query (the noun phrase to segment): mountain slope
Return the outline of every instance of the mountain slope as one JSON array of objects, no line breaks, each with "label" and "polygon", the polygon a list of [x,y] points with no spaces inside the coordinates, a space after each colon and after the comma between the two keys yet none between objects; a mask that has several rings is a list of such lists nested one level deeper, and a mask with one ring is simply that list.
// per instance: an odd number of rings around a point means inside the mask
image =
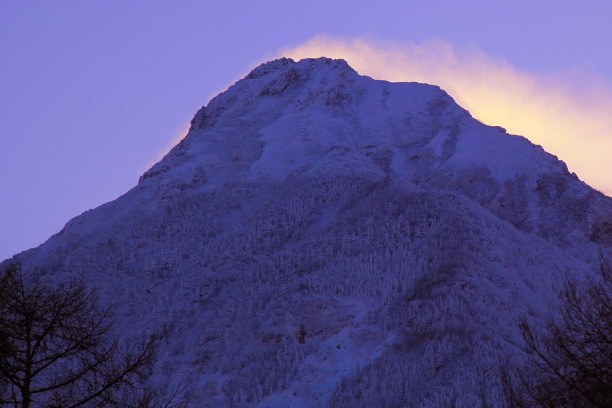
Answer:
[{"label": "mountain slope", "polygon": [[121,335],[148,332],[158,337],[163,345],[154,380],[160,383],[188,374],[196,406],[395,407],[498,406],[499,392],[496,375],[499,364],[517,364],[522,358],[517,322],[526,313],[538,321],[556,307],[556,294],[567,276],[580,280],[599,275],[601,259],[608,259],[612,233],[611,200],[571,175],[563,162],[522,138],[476,121],[437,86],[414,83],[391,83],[357,75],[344,61],[324,58],[295,62],[286,58],[263,64],[197,112],[188,135],[140,179],[138,185],[118,199],[71,220],[64,229],[41,246],[16,256],[26,266],[59,281],[75,274],[98,288],[103,301],[119,303]]}]

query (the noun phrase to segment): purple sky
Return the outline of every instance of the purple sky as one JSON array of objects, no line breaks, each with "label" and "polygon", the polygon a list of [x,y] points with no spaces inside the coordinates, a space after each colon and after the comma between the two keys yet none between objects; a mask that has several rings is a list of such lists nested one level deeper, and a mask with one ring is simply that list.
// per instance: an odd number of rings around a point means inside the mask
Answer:
[{"label": "purple sky", "polygon": [[282,47],[297,45],[319,34],[349,38],[363,37],[411,44],[438,37],[457,47],[475,46],[491,57],[501,58],[518,69],[536,73],[552,73],[579,70],[612,85],[612,56],[610,52],[612,3],[607,1],[405,1],[208,1],[20,1],[0,0],[0,260],[42,243],[74,216],[119,196],[137,183],[138,176],[163,155],[200,106]]}]

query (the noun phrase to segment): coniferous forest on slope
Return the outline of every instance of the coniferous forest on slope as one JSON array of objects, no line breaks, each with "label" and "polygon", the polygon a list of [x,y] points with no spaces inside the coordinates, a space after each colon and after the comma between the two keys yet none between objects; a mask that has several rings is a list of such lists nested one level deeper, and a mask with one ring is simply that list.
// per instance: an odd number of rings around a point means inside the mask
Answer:
[{"label": "coniferous forest on slope", "polygon": [[[611,200],[578,180],[555,157],[544,154],[548,165],[562,170],[523,175],[518,167],[515,174],[502,180],[486,165],[449,166],[426,146],[438,135],[450,135],[451,144],[441,144],[438,154],[448,161],[460,144],[462,122],[447,126],[438,90],[429,102],[427,114],[412,131],[423,139],[409,146],[408,162],[422,172],[412,181],[395,175],[394,152],[374,143],[355,150],[357,155],[377,167],[375,173],[340,165],[309,174],[307,166],[282,178],[266,176],[213,179],[219,170],[188,165],[199,137],[223,140],[210,129],[213,118],[217,129],[226,121],[234,133],[249,109],[263,108],[256,101],[242,100],[230,92],[210,104],[208,116],[198,113],[190,136],[141,178],[140,184],[124,196],[76,218],[44,245],[14,257],[37,278],[56,285],[76,277],[94,289],[102,305],[116,304],[116,339],[128,343],[145,335],[155,340],[158,350],[147,383],[162,388],[182,380],[194,407],[505,407],[500,370],[524,367],[529,360],[520,326],[524,318],[537,333],[544,333],[548,318],[561,316],[559,296],[569,279],[581,284],[602,279],[602,266],[609,263],[610,232],[606,225]],[[267,81],[258,97],[269,104],[287,93],[295,100],[300,87],[314,86],[308,70],[284,61],[263,65],[242,81]],[[340,118],[363,88],[336,78],[328,60],[311,64],[326,74],[324,100],[342,101],[335,105],[316,104],[316,108]],[[226,151],[228,167],[236,163],[236,172],[249,171],[266,152],[245,157],[242,151],[235,157]],[[246,149],[264,149],[273,142],[255,144],[249,129]],[[528,145],[525,139],[505,134],[501,136]],[[189,172],[172,174],[172,168],[188,167]],[[487,132],[502,132],[479,124]]]}]

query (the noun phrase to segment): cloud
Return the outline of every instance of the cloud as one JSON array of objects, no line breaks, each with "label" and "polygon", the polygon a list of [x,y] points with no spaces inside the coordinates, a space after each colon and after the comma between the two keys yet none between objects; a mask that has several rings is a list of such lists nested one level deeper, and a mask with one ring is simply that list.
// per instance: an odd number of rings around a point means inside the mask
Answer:
[{"label": "cloud", "polygon": [[423,82],[437,85],[446,91],[475,117],[486,124],[503,126],[510,133],[522,135],[565,161],[570,169],[592,186],[608,194],[612,194],[612,107],[612,90],[593,75],[578,71],[550,74],[533,73],[512,66],[503,60],[486,55],[474,47],[458,49],[439,39],[427,41],[417,45],[375,41],[363,39],[346,39],[324,36],[318,36],[297,46],[281,50],[279,54],[296,59],[325,56],[344,59],[361,74],[394,82],[407,81]]}]

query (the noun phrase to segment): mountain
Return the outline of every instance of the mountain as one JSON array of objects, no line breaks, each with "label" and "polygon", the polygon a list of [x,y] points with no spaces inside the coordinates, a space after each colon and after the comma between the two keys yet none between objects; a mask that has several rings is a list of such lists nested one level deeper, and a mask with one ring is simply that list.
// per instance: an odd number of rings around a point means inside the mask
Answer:
[{"label": "mountain", "polygon": [[262,64],[198,111],[185,138],[140,178],[138,185],[116,200],[79,215],[41,246],[15,256],[25,267],[58,282],[76,275],[98,290],[102,301],[118,304],[119,333],[125,337],[144,332],[159,338],[161,349],[153,380],[161,384],[187,375],[196,407],[498,407],[501,394],[497,375],[500,365],[522,364],[524,357],[518,323],[527,314],[537,326],[558,309],[557,294],[566,279],[597,279],[612,253],[612,200],[569,173],[564,163],[524,138],[478,122],[439,87],[417,83],[392,83],[358,75],[344,60],[307,59],[297,62],[285,58]]}]

